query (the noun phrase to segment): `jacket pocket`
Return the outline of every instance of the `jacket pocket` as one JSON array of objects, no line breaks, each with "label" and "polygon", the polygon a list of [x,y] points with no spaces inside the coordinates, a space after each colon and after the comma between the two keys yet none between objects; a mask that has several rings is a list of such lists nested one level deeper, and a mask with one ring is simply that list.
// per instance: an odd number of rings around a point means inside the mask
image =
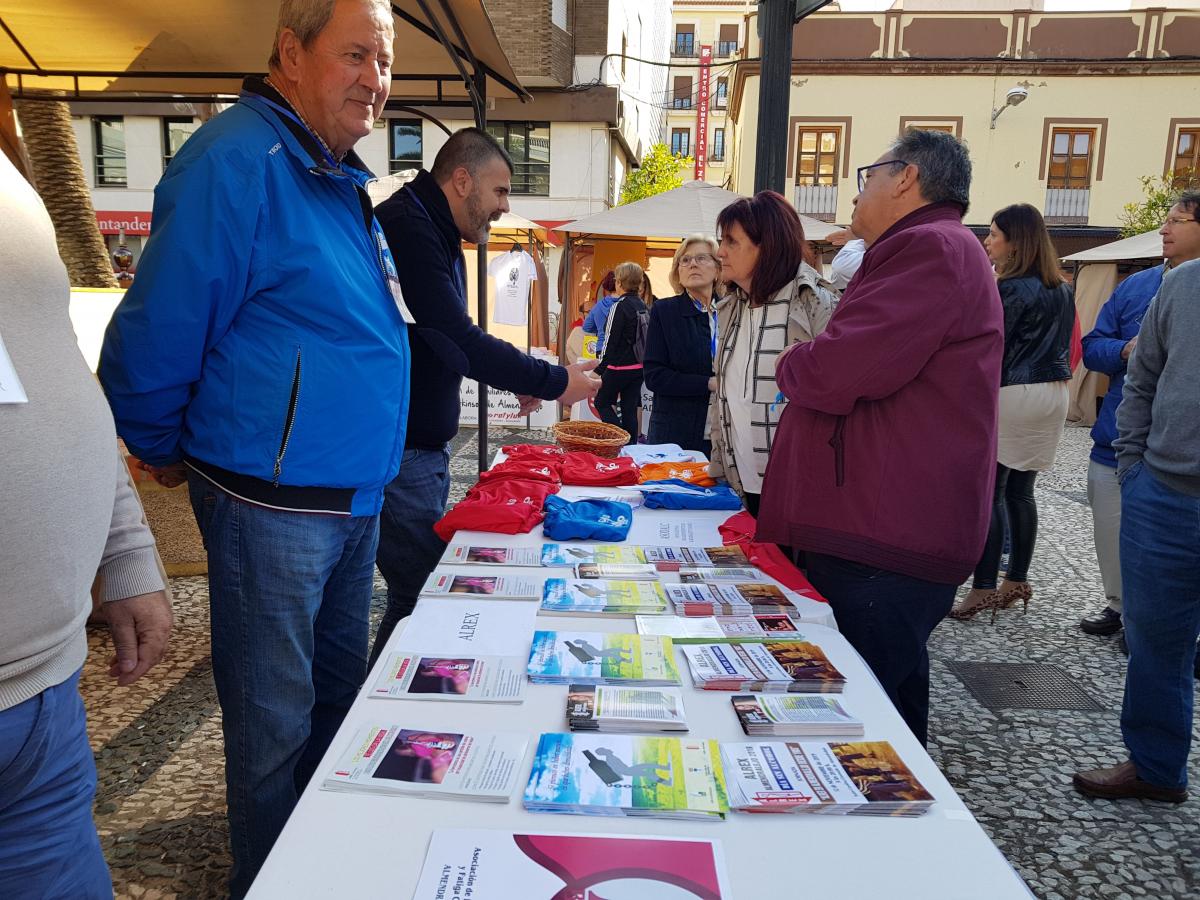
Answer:
[{"label": "jacket pocket", "polygon": [[285,416],[281,440],[275,460],[273,472],[273,485],[278,488],[282,471],[282,464],[288,448],[294,426],[301,381],[302,367],[302,355],[301,348],[297,345],[290,395]]},{"label": "jacket pocket", "polygon": [[844,433],[846,421],[846,416],[837,416],[837,418],[832,435],[828,442],[834,453],[835,483],[836,487],[842,487],[845,482],[845,440]]}]

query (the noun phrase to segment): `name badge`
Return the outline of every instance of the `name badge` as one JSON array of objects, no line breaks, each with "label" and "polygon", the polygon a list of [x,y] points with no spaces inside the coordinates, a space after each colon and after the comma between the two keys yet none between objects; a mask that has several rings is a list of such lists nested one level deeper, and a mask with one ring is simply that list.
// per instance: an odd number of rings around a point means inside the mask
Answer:
[{"label": "name badge", "polygon": [[14,366],[4,344],[2,337],[0,337],[0,404],[18,404],[27,403],[28,399],[24,389],[18,377]]},{"label": "name badge", "polygon": [[415,319],[406,305],[398,279],[389,277],[388,281],[392,296],[398,310],[402,318],[407,324],[411,325],[415,324]]}]

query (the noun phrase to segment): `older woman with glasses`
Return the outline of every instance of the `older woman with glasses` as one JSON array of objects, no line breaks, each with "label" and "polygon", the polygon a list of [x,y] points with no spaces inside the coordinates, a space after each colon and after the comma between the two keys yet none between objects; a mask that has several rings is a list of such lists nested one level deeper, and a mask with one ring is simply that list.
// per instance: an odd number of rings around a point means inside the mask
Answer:
[{"label": "older woman with glasses", "polygon": [[721,211],[718,220],[721,279],[733,289],[717,306],[718,319],[710,474],[725,478],[742,497],[747,509],[757,517],[767,460],[786,402],[775,381],[775,364],[781,353],[793,344],[810,341],[823,332],[834,310],[837,294],[808,261],[815,259],[807,246],[800,219],[794,208],[778,192],[764,191],[749,199],[739,199]]},{"label": "older woman with glasses", "polygon": [[651,308],[644,365],[645,384],[655,396],[647,436],[649,443],[675,443],[683,448],[709,454],[711,447],[706,426],[711,392],[715,385],[712,366],[717,337],[715,303],[720,268],[716,258],[717,246],[715,239],[701,234],[694,234],[684,239],[675,252],[669,275],[670,284],[679,294],[656,302]]}]

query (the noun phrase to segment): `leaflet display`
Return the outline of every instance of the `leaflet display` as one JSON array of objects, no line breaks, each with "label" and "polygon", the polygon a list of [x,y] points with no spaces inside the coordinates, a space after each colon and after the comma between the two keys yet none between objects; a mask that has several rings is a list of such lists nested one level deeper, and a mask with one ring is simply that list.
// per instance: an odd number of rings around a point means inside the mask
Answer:
[{"label": "leaflet display", "polygon": [[446,597],[469,596],[490,598],[500,600],[538,600],[541,595],[541,585],[538,579],[505,574],[476,574],[468,575],[452,573],[437,569],[427,579],[419,594],[423,597]]},{"label": "leaflet display", "polygon": [[523,657],[507,656],[445,656],[427,653],[391,652],[388,656],[369,696],[374,698],[522,703],[526,682]]},{"label": "leaflet display", "polygon": [[651,582],[592,580],[588,579],[572,580],[552,578],[545,581],[541,606],[542,613],[569,615],[611,615],[630,616],[638,614],[662,614],[667,608],[666,594],[660,584]]},{"label": "leaflet display", "polygon": [[823,695],[792,694],[776,695],[739,694],[730,698],[744,732],[749,736],[770,735],[793,736],[828,735],[847,736],[861,736],[864,732],[863,722],[851,716],[837,699]]},{"label": "leaflet display", "polygon": [[817,645],[804,641],[758,643],[686,645],[682,648],[696,686],[711,690],[782,692],[842,692],[845,680]]},{"label": "leaflet display", "polygon": [[678,685],[680,681],[670,638],[655,637],[616,633],[539,631],[534,632],[527,670],[531,681],[535,683],[570,684],[619,684]]},{"label": "leaflet display", "polygon": [[567,722],[571,732],[686,732],[688,728],[684,713],[682,693],[679,688],[612,685],[593,685],[571,684],[567,698]]},{"label": "leaflet display", "polygon": [[536,547],[495,547],[472,545],[451,545],[447,549],[442,561],[442,565],[476,565],[522,567],[540,567],[541,550]]}]

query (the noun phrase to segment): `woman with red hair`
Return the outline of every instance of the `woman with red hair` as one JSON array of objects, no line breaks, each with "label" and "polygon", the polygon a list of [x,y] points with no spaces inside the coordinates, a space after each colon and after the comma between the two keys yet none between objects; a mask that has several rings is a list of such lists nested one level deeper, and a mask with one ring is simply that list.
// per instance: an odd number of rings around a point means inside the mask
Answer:
[{"label": "woman with red hair", "polygon": [[800,341],[810,341],[823,331],[836,305],[837,293],[812,265],[816,258],[807,244],[799,216],[782,195],[766,190],[749,199],[740,199],[724,209],[718,216],[720,279],[733,290],[717,304],[718,342],[714,365],[716,388],[713,395],[711,475],[725,478],[742,497],[751,514],[757,516],[763,476],[774,435],[786,402],[775,381],[775,361],[786,348]]}]

